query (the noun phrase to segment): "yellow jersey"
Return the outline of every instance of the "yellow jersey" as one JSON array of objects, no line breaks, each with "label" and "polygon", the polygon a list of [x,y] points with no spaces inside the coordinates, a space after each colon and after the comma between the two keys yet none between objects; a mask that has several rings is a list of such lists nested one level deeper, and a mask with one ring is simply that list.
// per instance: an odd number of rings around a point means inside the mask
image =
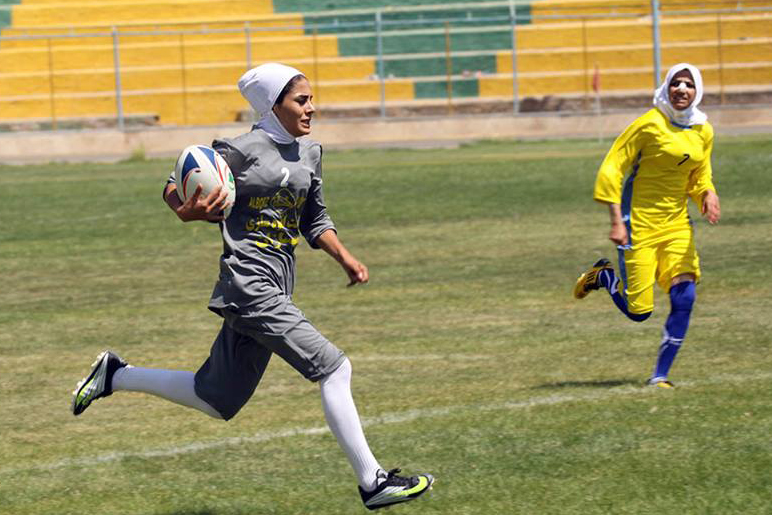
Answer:
[{"label": "yellow jersey", "polygon": [[[713,127],[708,123],[687,127],[678,126],[669,121],[658,109],[653,108],[633,122],[616,140],[606,156],[598,172],[594,190],[594,199],[599,202],[620,204],[624,221],[627,226],[631,244],[641,244],[669,233],[689,227],[690,222],[687,209],[687,199],[689,195],[699,206],[705,191],[716,191],[712,181],[711,157],[713,142]],[[625,174],[629,175],[623,186]]]}]

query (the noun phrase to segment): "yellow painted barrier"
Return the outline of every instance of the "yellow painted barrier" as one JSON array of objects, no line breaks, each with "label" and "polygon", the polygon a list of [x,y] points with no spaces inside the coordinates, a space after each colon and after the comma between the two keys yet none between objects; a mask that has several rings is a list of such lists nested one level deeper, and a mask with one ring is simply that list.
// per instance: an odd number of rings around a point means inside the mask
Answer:
[{"label": "yellow painted barrier", "polygon": [[49,25],[92,25],[102,23],[112,24],[118,21],[153,20],[164,22],[171,20],[205,20],[215,18],[223,13],[236,17],[243,17],[273,14],[272,0],[149,0],[89,2],[75,1],[52,3],[47,2],[31,3],[27,2],[13,6],[12,17],[14,26],[22,26],[37,27]]}]

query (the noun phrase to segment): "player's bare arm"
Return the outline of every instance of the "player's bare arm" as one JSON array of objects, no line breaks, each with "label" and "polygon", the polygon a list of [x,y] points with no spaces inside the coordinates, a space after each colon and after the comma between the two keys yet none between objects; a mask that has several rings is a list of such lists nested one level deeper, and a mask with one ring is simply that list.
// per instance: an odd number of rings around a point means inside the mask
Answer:
[{"label": "player's bare arm", "polygon": [[214,222],[220,221],[224,219],[222,212],[227,206],[227,191],[217,186],[210,194],[202,198],[201,195],[202,188],[200,184],[187,201],[182,202],[176,192],[176,184],[168,184],[163,195],[164,199],[169,206],[183,222],[198,220]]},{"label": "player's bare arm", "polygon": [[608,205],[611,225],[609,235],[609,239],[614,243],[618,245],[627,245],[629,241],[627,229],[622,220],[621,209],[620,204],[609,203]]},{"label": "player's bare arm", "polygon": [[345,247],[339,239],[336,232],[330,229],[321,234],[316,241],[319,246],[339,263],[347,274],[350,281],[348,286],[369,282],[369,273],[367,267],[356,259]]}]

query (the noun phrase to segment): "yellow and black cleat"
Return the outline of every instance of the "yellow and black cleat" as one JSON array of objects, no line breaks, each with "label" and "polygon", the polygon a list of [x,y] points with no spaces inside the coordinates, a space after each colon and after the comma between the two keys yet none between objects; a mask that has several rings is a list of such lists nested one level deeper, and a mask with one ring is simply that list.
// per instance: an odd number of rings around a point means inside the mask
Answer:
[{"label": "yellow and black cleat", "polygon": [[603,258],[598,261],[587,271],[580,276],[577,280],[573,290],[573,294],[576,299],[581,299],[587,296],[590,291],[599,289],[601,285],[600,280],[600,272],[604,270],[613,270],[613,267],[608,259]]}]

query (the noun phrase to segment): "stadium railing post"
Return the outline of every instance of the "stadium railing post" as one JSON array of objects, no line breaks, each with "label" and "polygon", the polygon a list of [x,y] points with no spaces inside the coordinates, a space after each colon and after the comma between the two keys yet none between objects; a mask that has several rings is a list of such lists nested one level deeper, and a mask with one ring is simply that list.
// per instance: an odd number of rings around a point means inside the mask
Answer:
[{"label": "stadium railing post", "polygon": [[386,118],[385,95],[385,74],[383,54],[382,16],[382,11],[379,9],[375,11],[376,48],[377,56],[378,74],[380,85],[380,114],[381,118]]},{"label": "stadium railing post", "polygon": [[[313,27],[312,40],[313,66],[314,83],[320,83],[321,81],[319,69],[318,40],[318,30],[316,20]],[[317,107],[321,106],[321,102],[320,98],[321,88],[317,89],[315,102],[314,102]],[[321,118],[322,109],[317,117]]]},{"label": "stadium railing post", "polygon": [[660,17],[659,0],[651,0],[652,25],[652,29],[654,69],[654,88],[656,89],[659,85],[661,70],[661,57],[660,34],[660,29],[659,25]]},{"label": "stadium railing post", "polygon": [[717,52],[718,70],[720,94],[720,105],[724,106],[725,100],[723,69],[723,56],[722,41],[721,18],[721,14],[719,11],[716,15],[716,26],[717,34],[716,38],[717,44]]},{"label": "stadium railing post", "polygon": [[446,20],[444,24],[445,42],[445,53],[446,75],[447,111],[449,115],[453,115],[453,93],[452,72],[453,74],[452,66],[451,47],[450,26],[450,22]]},{"label": "stadium railing post", "polygon": [[52,120],[51,124],[52,130],[57,130],[57,122],[55,106],[55,86],[54,75],[53,54],[51,36],[46,39],[47,43],[48,66],[49,86],[49,96],[51,119]]},{"label": "stadium railing post", "polygon": [[124,112],[123,108],[122,89],[119,47],[119,40],[118,31],[114,25],[111,32],[112,36],[114,67],[115,83],[115,96],[116,106],[117,122],[119,130],[123,132],[125,128]]},{"label": "stadium railing post", "polygon": [[582,17],[581,22],[582,32],[582,62],[583,74],[584,96],[584,110],[589,111],[589,86],[590,80],[589,75],[588,50],[587,27],[587,21],[586,17]]},{"label": "stadium railing post", "polygon": [[514,0],[510,0],[509,5],[509,10],[511,30],[512,69],[513,101],[513,114],[517,114],[519,111],[519,97],[517,71],[517,34],[516,30],[517,18]]},{"label": "stadium railing post", "polygon": [[187,92],[186,69],[185,51],[184,32],[179,32],[179,39],[180,63],[181,76],[182,104],[182,114],[183,124],[187,125],[188,121],[187,110]]},{"label": "stadium railing post", "polygon": [[251,34],[251,30],[249,21],[245,21],[244,29],[245,35],[246,57],[246,70],[250,70],[252,67],[252,57]]}]

